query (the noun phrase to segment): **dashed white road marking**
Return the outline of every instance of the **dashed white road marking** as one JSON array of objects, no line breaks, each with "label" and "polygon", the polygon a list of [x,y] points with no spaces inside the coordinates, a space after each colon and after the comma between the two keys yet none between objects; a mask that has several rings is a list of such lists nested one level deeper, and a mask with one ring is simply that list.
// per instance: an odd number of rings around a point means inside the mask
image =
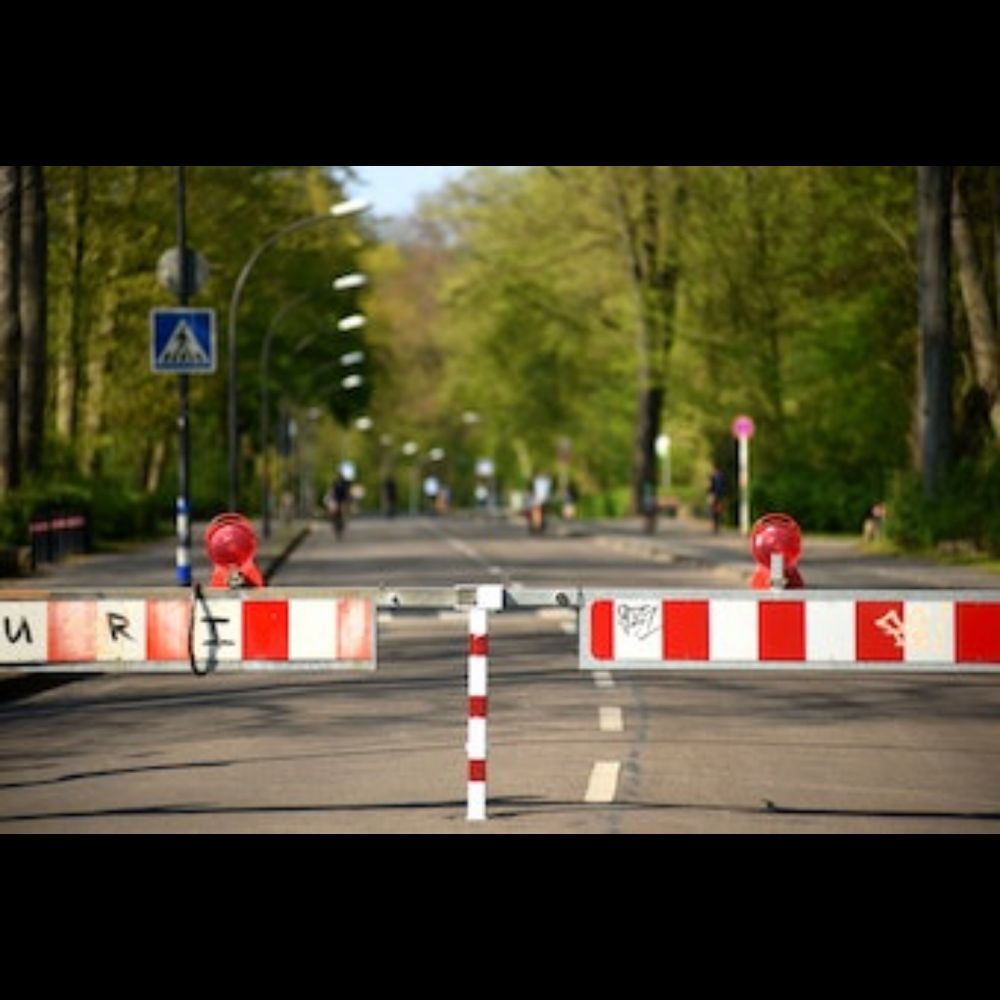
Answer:
[{"label": "dashed white road marking", "polygon": [[594,671],[592,676],[595,686],[600,689],[613,689],[615,686],[615,681],[610,671]]},{"label": "dashed white road marking", "polygon": [[593,767],[583,801],[589,804],[607,804],[613,802],[616,794],[618,781],[621,765],[619,761],[597,761]]},{"label": "dashed white road marking", "polygon": [[599,710],[599,727],[602,732],[624,732],[624,719],[622,709],[618,707],[601,707]]}]

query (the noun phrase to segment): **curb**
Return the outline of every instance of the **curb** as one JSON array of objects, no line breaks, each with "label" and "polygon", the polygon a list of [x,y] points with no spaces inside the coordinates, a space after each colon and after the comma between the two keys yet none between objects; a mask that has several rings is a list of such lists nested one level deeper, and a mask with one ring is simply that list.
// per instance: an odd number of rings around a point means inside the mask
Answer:
[{"label": "curb", "polygon": [[628,554],[667,564],[710,570],[716,575],[737,582],[742,586],[747,584],[753,569],[744,563],[708,560],[701,557],[668,550],[661,545],[647,540],[607,534],[595,534],[590,537],[595,543]]},{"label": "curb", "polygon": [[272,579],[280,570],[283,565],[305,539],[313,530],[312,524],[307,524],[296,532],[284,548],[275,555],[270,557],[266,564],[260,568],[266,585],[270,584]]}]

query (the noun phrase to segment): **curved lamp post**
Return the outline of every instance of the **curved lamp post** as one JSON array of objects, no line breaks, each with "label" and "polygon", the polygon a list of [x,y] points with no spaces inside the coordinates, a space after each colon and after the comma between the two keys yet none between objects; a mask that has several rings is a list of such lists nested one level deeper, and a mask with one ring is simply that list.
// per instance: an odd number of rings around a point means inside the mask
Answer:
[{"label": "curved lamp post", "polygon": [[271,532],[270,503],[270,454],[269,441],[270,436],[269,417],[269,366],[271,341],[279,325],[286,315],[307,300],[314,297],[315,293],[309,292],[297,297],[287,304],[274,316],[266,334],[262,345],[260,371],[261,419],[261,446],[263,450],[262,499],[263,538],[269,539]]},{"label": "curved lamp post", "polygon": [[253,253],[244,265],[238,276],[230,302],[228,326],[228,391],[227,406],[228,426],[229,510],[235,512],[238,502],[238,439],[237,416],[237,314],[244,287],[254,267],[262,255],[282,238],[293,233],[327,222],[333,221],[359,213],[369,207],[369,202],[362,199],[351,199],[334,205],[328,214],[303,219],[282,228],[262,243]]},{"label": "curved lamp post", "polygon": [[[280,324],[289,313],[308,300],[317,297],[318,292],[312,291],[301,294],[282,307],[273,317],[262,343],[260,366],[260,407],[261,423],[260,438],[263,451],[262,499],[263,536],[266,540],[271,536],[270,497],[270,436],[269,375],[271,343]],[[362,274],[354,273],[335,280],[332,287],[336,290],[345,290],[360,287],[367,284],[367,278]],[[349,358],[358,363],[364,359],[364,353],[359,351],[352,355],[345,355],[340,358],[341,367],[347,364],[343,358]],[[306,337],[295,349],[299,350],[313,337]]]}]

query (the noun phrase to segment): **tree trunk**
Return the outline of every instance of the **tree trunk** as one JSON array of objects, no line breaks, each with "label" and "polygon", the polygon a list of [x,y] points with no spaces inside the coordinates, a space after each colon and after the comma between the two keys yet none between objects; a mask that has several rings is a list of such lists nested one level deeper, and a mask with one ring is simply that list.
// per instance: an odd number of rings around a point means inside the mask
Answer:
[{"label": "tree trunk", "polygon": [[948,166],[919,166],[918,171],[918,237],[919,281],[920,373],[918,421],[918,460],[925,494],[929,499],[938,496],[951,462],[952,442],[952,337],[949,295],[950,275],[950,213],[952,168]]},{"label": "tree trunk", "polygon": [[638,208],[634,220],[620,168],[607,167],[628,270],[633,286],[637,314],[638,404],[633,450],[633,510],[647,516],[647,530],[655,529],[655,501],[658,477],[655,443],[661,428],[662,411],[666,400],[668,361],[674,338],[674,318],[679,270],[676,249],[676,231],[664,236],[664,217],[677,228],[679,187],[672,188],[666,197],[653,166],[635,168]]},{"label": "tree trunk", "polygon": [[109,273],[109,280],[103,291],[98,321],[88,340],[88,354],[86,364],[86,390],[81,400],[79,421],[80,425],[79,444],[80,467],[90,477],[99,476],[103,467],[107,423],[106,415],[108,400],[113,348],[117,328],[120,299],[117,270],[113,267]]},{"label": "tree trunk", "polygon": [[994,317],[995,321],[995,327],[1000,333],[1000,166],[991,166],[990,173],[992,204],[992,222],[994,273],[995,307]]},{"label": "tree trunk", "polygon": [[17,166],[0,166],[0,495],[19,485],[18,418],[21,330],[19,302],[20,268],[20,224],[21,168]]},{"label": "tree trunk", "polygon": [[147,494],[155,494],[159,489],[161,484],[167,456],[167,446],[164,438],[159,437],[147,446],[143,468],[142,487]]},{"label": "tree trunk", "polygon": [[953,182],[951,213],[952,238],[956,253],[961,291],[968,322],[976,382],[986,395],[991,425],[995,436],[1000,439],[1000,339],[992,311],[985,277],[969,220],[960,175],[956,170]]},{"label": "tree trunk", "polygon": [[39,166],[22,167],[20,310],[22,330],[22,350],[20,380],[21,404],[19,438],[24,472],[36,472],[41,468],[45,415],[47,347],[47,227],[43,169]]},{"label": "tree trunk", "polygon": [[71,273],[69,293],[70,308],[68,325],[60,342],[57,375],[56,423],[58,434],[75,447],[79,426],[79,408],[82,378],[83,353],[82,340],[84,280],[83,270],[86,251],[86,236],[89,202],[89,175],[87,166],[75,167],[70,211]]},{"label": "tree trunk", "polygon": [[656,517],[657,461],[655,450],[655,442],[660,433],[662,412],[665,395],[663,385],[651,385],[640,391],[633,466],[633,494],[636,513],[642,513],[647,519],[647,531],[655,530]]}]

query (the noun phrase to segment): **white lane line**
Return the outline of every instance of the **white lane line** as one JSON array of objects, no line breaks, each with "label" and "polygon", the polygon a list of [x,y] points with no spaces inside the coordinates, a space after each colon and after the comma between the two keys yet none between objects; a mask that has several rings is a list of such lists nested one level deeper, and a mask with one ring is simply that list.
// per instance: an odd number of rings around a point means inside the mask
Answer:
[{"label": "white lane line", "polygon": [[485,570],[492,576],[502,576],[506,573],[502,567],[491,562],[486,558],[474,547],[462,539],[455,537],[436,525],[425,525],[428,531],[441,537],[452,548]]},{"label": "white lane line", "polygon": [[624,731],[624,719],[622,709],[618,707],[601,707],[599,710],[599,727],[602,732],[614,732],[619,733]]},{"label": "white lane line", "polygon": [[607,804],[613,802],[616,794],[621,764],[616,761],[597,761],[593,767],[584,798],[584,802],[590,804]]},{"label": "white lane line", "polygon": [[592,676],[595,686],[600,689],[613,689],[615,686],[615,681],[610,671],[594,671]]}]

